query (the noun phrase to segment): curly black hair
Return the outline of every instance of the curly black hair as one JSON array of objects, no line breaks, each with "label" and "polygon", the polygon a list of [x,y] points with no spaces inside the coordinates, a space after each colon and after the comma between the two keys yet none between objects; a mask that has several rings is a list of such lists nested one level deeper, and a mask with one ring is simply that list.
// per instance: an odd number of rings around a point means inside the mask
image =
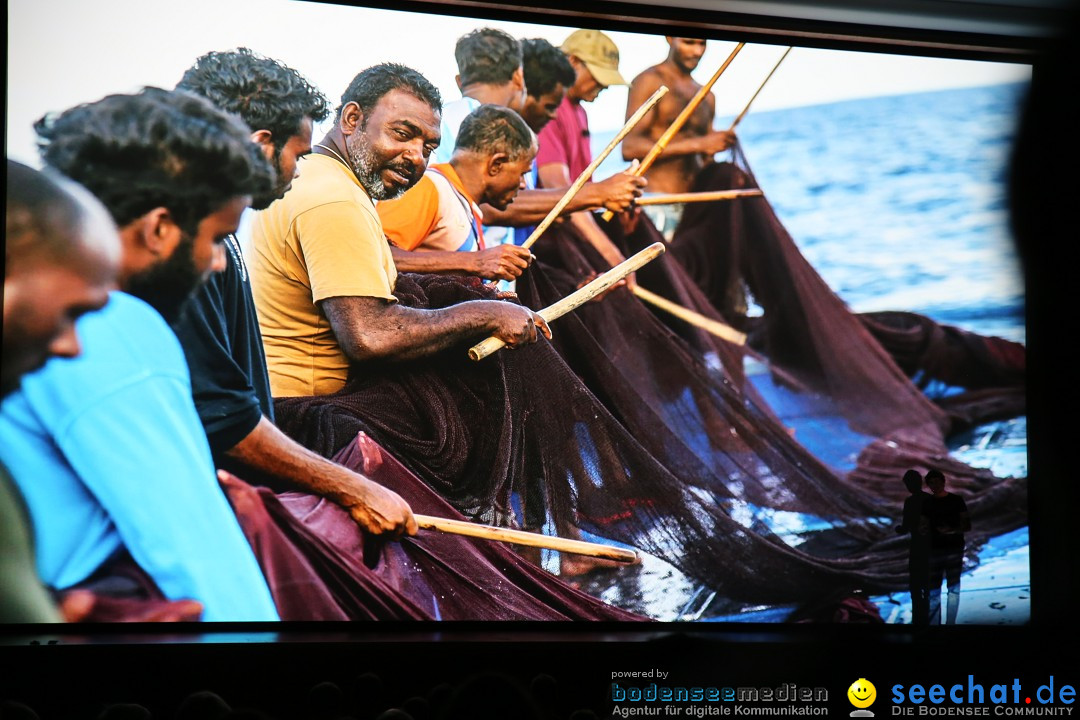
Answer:
[{"label": "curly black hair", "polygon": [[559,83],[568,89],[574,84],[576,77],[575,70],[562,50],[542,38],[521,39],[525,83],[530,97],[538,98],[552,91]]},{"label": "curly black hair", "polygon": [[442,113],[442,99],[438,89],[420,73],[406,66],[395,63],[383,63],[366,69],[357,74],[341,97],[341,103],[336,114],[338,121],[345,105],[351,102],[358,103],[366,119],[382,97],[392,90],[401,90],[409,93],[428,104],[435,112]]},{"label": "curly black hair", "polygon": [[472,111],[463,121],[460,127],[455,147],[489,155],[499,152],[507,154],[512,161],[517,161],[529,153],[534,141],[534,134],[522,118],[512,109],[492,104],[484,104]]},{"label": "curly black hair", "polygon": [[277,175],[256,144],[250,141],[250,131],[238,117],[219,109],[202,97],[183,91],[168,91],[158,88],[147,88],[134,95],[111,95],[92,103],[79,105],[60,114],[46,115],[35,123],[41,157],[47,165],[85,186],[105,205],[120,228],[157,207],[167,207],[176,223],[186,232],[194,235],[200,221],[237,196],[266,194],[274,187]]},{"label": "curly black hair", "polygon": [[240,115],[253,131],[264,129],[271,131],[271,141],[278,152],[292,136],[298,134],[303,118],[308,117],[317,122],[328,118],[330,110],[328,99],[295,70],[273,59],[262,56],[242,46],[234,51],[210,52],[197,59],[192,67],[187,70],[178,84],[177,89],[189,91],[207,98],[220,108]]},{"label": "curly black hair", "polygon": [[459,38],[455,46],[455,56],[462,86],[478,83],[503,84],[509,82],[514,72],[522,66],[522,49],[519,40],[504,32],[493,28],[479,28]]}]

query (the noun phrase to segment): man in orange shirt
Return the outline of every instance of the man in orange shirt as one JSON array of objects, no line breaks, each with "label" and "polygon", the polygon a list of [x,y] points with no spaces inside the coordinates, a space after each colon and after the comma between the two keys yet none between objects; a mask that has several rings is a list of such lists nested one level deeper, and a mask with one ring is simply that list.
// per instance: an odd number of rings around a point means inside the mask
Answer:
[{"label": "man in orange shirt", "polygon": [[397,199],[380,202],[376,207],[386,235],[393,245],[395,261],[407,256],[409,269],[418,272],[453,272],[473,274],[484,278],[513,280],[530,265],[532,256],[529,250],[515,245],[501,245],[485,248],[482,203],[504,212],[524,185],[524,175],[529,172],[537,150],[535,135],[517,113],[505,107],[488,104],[477,108],[462,121],[450,162],[431,165],[415,187]]}]

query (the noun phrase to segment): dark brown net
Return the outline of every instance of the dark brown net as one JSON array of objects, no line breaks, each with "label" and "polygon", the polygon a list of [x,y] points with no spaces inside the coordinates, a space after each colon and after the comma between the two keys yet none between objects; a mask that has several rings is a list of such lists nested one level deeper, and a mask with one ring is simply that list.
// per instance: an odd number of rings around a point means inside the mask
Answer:
[{"label": "dark brown net", "polygon": [[[909,468],[941,468],[967,500],[976,527],[970,543],[1024,524],[1024,482],[1000,479],[949,458],[943,437],[950,418],[919,391],[877,340],[810,269],[764,200],[752,207],[745,201],[724,204],[728,218],[703,221],[696,248],[683,228],[671,250],[684,243],[725,289],[718,295],[671,254],[639,272],[641,284],[713,318],[723,318],[752,332],[758,349],[739,348],[653,312],[622,288],[554,323],[555,341],[498,353],[476,364],[466,359],[467,344],[426,360],[357,368],[343,391],[326,397],[277,399],[278,424],[302,443],[330,457],[363,431],[466,516],[479,521],[567,532],[574,528],[634,546],[668,561],[689,576],[732,599],[753,602],[805,601],[853,588],[877,591],[904,588],[907,581],[906,545],[892,531],[905,492],[898,478]],[[773,376],[799,401],[840,418],[860,442],[851,472],[841,472],[805,448],[778,419],[779,414],[748,381],[744,368],[747,357],[768,361]],[[587,275],[606,268],[598,253],[566,227],[556,226],[533,248],[540,259],[517,283],[522,302],[539,309],[570,293]],[[403,305],[432,308],[491,295],[472,279],[402,274],[396,292]],[[769,528],[769,513],[778,509],[807,514],[828,527],[790,547]],[[613,223],[606,229],[629,253],[660,238],[644,218],[629,234]],[[765,308],[764,320],[754,322],[740,313],[743,287]],[[721,172],[751,183],[750,174],[720,165]],[[753,242],[732,240],[753,234]]]},{"label": "dark brown net", "polygon": [[[342,508],[320,497],[298,492],[275,493],[229,477],[223,485],[263,570],[282,620],[606,620],[629,621],[646,619],[607,605],[568,585],[524,559],[503,544],[429,531],[393,543],[367,536]],[[369,438],[362,434],[344,447],[334,460],[364,474],[405,498],[416,513],[463,520],[453,508]]]},{"label": "dark brown net", "polygon": [[[752,530],[730,516],[740,492],[732,493],[713,470],[640,400],[635,401],[654,425],[640,439],[620,423],[569,368],[552,345],[544,342],[514,351],[503,351],[477,364],[467,359],[465,346],[429,359],[358,371],[341,392],[327,396],[276,400],[280,427],[306,445],[330,457],[364,431],[470,519],[501,524],[521,524],[523,516],[535,517],[562,532],[573,526],[605,538],[625,542],[673,563],[687,574],[724,590],[730,597],[755,601],[799,600],[819,590],[856,586],[879,588],[901,585],[907,573],[901,547],[871,555],[861,551],[844,558],[816,558],[789,547],[762,525]],[[399,277],[399,300],[423,308],[487,295],[487,291],[456,278],[405,275]],[[734,472],[747,473],[738,463],[757,464],[782,496],[783,479],[741,446],[743,457],[727,462]],[[514,496],[527,505],[542,502],[543,512],[514,513]],[[671,334],[646,312],[643,317],[655,331]]]}]

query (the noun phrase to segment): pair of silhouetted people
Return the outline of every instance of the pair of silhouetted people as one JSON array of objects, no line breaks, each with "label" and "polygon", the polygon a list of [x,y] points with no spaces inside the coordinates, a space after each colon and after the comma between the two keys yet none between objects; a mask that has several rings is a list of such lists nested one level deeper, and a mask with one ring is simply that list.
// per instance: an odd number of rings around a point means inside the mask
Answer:
[{"label": "pair of silhouetted people", "polygon": [[925,483],[929,493],[922,490],[923,478],[916,470],[908,470],[903,477],[903,482],[911,494],[904,503],[902,524],[897,528],[897,532],[910,534],[909,569],[909,586],[912,603],[912,623],[916,625],[941,624],[941,583],[944,578],[949,588],[945,624],[955,624],[959,606],[960,581],[964,552],[964,533],[972,528],[967,508],[962,498],[945,490],[945,477],[940,471],[931,470],[926,474]]}]

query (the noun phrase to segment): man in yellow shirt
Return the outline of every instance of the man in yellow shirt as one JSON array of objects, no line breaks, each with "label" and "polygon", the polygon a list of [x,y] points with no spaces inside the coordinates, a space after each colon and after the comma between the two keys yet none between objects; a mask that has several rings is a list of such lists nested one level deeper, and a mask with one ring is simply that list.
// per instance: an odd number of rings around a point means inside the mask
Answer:
[{"label": "man in yellow shirt", "polygon": [[481,202],[505,211],[525,184],[524,175],[529,172],[537,150],[535,135],[520,116],[509,108],[485,103],[463,119],[450,162],[432,165],[415,187],[398,199],[380,202],[377,208],[386,236],[397,249],[395,258],[408,253],[410,266],[420,272],[463,272],[486,278],[513,280],[530,265],[532,256],[528,249],[513,245],[486,247]]},{"label": "man in yellow shirt", "polygon": [[303,162],[291,191],[257,216],[253,229],[253,286],[274,397],[322,395],[342,389],[351,363],[377,359],[404,360],[427,356],[458,343],[493,335],[513,346],[536,341],[538,328],[550,337],[546,322],[525,307],[502,301],[471,301],[433,311],[399,306],[393,294],[397,272],[372,200],[391,200],[421,180],[429,154],[439,145],[441,100],[437,89],[419,73],[401,65],[385,63],[360,72],[344,92],[334,127]]}]

